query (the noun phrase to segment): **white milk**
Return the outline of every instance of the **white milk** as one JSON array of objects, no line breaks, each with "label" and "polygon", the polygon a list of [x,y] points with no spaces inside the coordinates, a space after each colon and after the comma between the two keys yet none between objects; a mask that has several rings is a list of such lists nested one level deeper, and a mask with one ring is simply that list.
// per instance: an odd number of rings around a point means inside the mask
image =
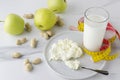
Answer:
[{"label": "white milk", "polygon": [[92,16],[88,16],[87,20],[85,17],[84,26],[84,35],[83,40],[84,48],[85,46],[88,50],[93,51],[99,51],[102,44],[105,32],[106,31],[107,21],[103,21],[106,19],[104,17],[95,15],[90,15]]}]

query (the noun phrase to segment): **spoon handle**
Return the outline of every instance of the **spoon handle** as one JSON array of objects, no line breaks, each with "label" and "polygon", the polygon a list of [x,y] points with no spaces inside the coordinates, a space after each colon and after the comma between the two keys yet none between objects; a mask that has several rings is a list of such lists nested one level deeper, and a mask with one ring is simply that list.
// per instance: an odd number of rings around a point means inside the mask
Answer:
[{"label": "spoon handle", "polygon": [[105,75],[109,75],[109,72],[104,70],[91,69],[92,68],[81,67],[81,68],[94,71],[101,74]]}]

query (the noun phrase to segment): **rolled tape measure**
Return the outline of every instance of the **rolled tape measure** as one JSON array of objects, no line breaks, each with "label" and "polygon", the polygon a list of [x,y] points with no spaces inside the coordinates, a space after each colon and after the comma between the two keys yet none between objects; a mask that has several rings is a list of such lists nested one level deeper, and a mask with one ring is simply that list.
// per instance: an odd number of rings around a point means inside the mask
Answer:
[{"label": "rolled tape measure", "polygon": [[[102,60],[107,60],[108,61],[113,60],[118,57],[118,54],[116,53],[112,54],[114,55],[109,54],[111,53],[111,45],[115,40],[118,35],[119,40],[120,39],[120,35],[118,31],[115,29],[114,28],[109,22],[106,29],[106,34],[104,40],[103,39],[103,44],[100,49],[101,50],[96,52],[92,51],[91,51],[87,49],[83,46],[83,50],[86,54],[90,55],[92,59],[94,62],[98,62]],[[78,27],[77,27],[79,31],[84,32],[84,18],[82,17],[78,22]],[[108,35],[109,32],[110,35]]]}]

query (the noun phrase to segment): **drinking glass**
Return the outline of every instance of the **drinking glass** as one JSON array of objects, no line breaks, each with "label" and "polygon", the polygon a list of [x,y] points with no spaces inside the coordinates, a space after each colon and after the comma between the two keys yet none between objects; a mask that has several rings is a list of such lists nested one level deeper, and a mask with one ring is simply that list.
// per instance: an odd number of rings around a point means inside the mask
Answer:
[{"label": "drinking glass", "polygon": [[84,13],[84,31],[83,36],[84,34],[83,39],[83,43],[84,47],[91,51],[99,51],[102,44],[103,40],[105,34],[108,21],[109,17],[109,13],[103,8],[99,7],[90,7],[92,8],[88,8]]}]

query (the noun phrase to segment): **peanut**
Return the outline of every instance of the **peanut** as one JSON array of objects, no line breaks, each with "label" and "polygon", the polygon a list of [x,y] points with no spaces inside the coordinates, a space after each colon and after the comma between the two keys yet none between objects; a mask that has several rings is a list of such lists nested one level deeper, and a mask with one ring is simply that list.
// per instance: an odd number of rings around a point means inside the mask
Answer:
[{"label": "peanut", "polygon": [[16,42],[16,45],[21,45],[21,43],[22,45],[21,40],[18,39]]},{"label": "peanut", "polygon": [[25,70],[30,72],[31,71],[33,70],[33,67],[31,63],[27,63],[25,66]]},{"label": "peanut", "polygon": [[29,59],[25,59],[24,62],[25,65],[29,63],[30,63]]},{"label": "peanut", "polygon": [[46,32],[42,31],[41,30],[40,34],[43,38],[43,34]]},{"label": "peanut", "polygon": [[25,30],[29,32],[33,31],[32,30],[31,25],[29,23],[25,23]]},{"label": "peanut", "polygon": [[65,25],[64,24],[63,20],[58,16],[57,19],[56,25],[61,26]]},{"label": "peanut", "polygon": [[24,14],[23,17],[27,19],[33,19],[34,17],[34,15],[32,14]]},{"label": "peanut", "polygon": [[53,35],[52,31],[48,30],[50,31],[46,31],[46,33],[49,34],[47,35],[51,37]]},{"label": "peanut", "polygon": [[48,39],[53,35],[52,31],[48,30],[49,31],[42,31],[41,30],[40,35],[46,39]]},{"label": "peanut", "polygon": [[35,58],[37,59],[34,59],[32,63],[36,65],[41,63],[41,59],[39,58]]},{"label": "peanut", "polygon": [[26,38],[22,38],[21,41],[22,45],[23,44],[27,42],[27,39]]},{"label": "peanut", "polygon": [[22,40],[18,39],[16,42],[16,45],[21,45],[27,42],[27,39],[25,38],[20,39]]},{"label": "peanut", "polygon": [[44,31],[43,36],[45,39],[49,39],[49,37],[47,33],[45,32]]},{"label": "peanut", "polygon": [[34,38],[32,39],[31,40],[30,45],[32,48],[36,48],[37,47],[37,43],[38,43],[36,39]]},{"label": "peanut", "polygon": [[59,18],[61,17],[57,16],[57,22],[61,19]]},{"label": "peanut", "polygon": [[14,58],[18,58],[22,57],[22,54],[18,52],[16,52],[12,54],[13,59]]}]

